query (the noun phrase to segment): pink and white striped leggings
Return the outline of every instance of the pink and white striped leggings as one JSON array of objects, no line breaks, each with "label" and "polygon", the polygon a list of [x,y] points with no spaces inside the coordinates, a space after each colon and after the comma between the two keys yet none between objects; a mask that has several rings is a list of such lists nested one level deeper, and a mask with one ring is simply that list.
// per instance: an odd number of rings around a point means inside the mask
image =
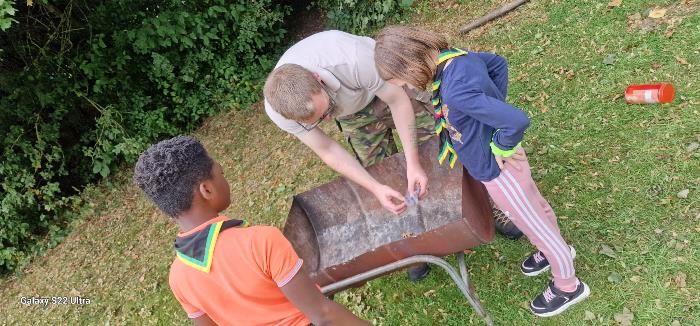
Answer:
[{"label": "pink and white striped leggings", "polygon": [[[535,247],[542,252],[549,262],[556,287],[564,291],[575,291],[577,279],[575,273],[572,256],[569,247],[563,238],[557,225],[556,217],[551,207],[540,193],[531,175],[530,167],[527,160],[518,161],[521,169],[517,170],[513,165],[506,163],[499,176],[491,181],[482,182],[495,203],[526,236]],[[520,153],[524,154],[524,150],[520,149]]]}]

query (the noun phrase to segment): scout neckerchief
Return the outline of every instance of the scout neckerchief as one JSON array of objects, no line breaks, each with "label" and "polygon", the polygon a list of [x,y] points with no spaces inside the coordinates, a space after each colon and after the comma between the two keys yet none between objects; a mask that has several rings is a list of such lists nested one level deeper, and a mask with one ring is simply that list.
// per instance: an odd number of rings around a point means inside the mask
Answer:
[{"label": "scout neckerchief", "polygon": [[177,258],[186,265],[200,271],[207,273],[210,271],[213,258],[213,254],[215,245],[220,232],[231,227],[247,227],[248,223],[244,220],[237,220],[231,219],[229,220],[216,222],[209,225],[203,229],[190,235],[182,237],[177,237],[174,244],[176,251]]},{"label": "scout neckerchief", "polygon": [[456,48],[451,48],[440,53],[436,62],[437,67],[436,72],[433,78],[432,87],[432,104],[434,108],[435,130],[440,140],[440,150],[438,156],[438,160],[441,165],[449,157],[450,168],[453,168],[457,160],[457,155],[451,140],[446,119],[443,108],[443,104],[440,97],[440,87],[443,71],[448,60],[462,55],[466,55],[468,52],[464,50]]}]

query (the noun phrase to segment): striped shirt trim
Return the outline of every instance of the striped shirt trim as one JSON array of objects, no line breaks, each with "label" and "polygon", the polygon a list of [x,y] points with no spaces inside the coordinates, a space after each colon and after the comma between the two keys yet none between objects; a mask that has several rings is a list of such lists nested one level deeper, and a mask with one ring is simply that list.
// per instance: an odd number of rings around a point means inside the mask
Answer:
[{"label": "striped shirt trim", "polygon": [[303,261],[300,257],[292,270],[288,273],[286,277],[279,282],[277,282],[277,287],[282,287],[286,285],[298,272],[301,268],[303,263]]},{"label": "striped shirt trim", "polygon": [[205,314],[202,310],[192,313],[188,313],[188,318],[193,319],[203,316]]}]

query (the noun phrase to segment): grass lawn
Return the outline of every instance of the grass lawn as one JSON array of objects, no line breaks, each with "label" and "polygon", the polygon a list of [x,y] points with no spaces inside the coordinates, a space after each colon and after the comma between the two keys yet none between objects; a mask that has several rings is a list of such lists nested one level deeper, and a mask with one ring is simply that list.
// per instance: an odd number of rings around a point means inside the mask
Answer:
[{"label": "grass lawn", "polygon": [[[509,58],[511,71],[509,101],[528,112],[533,122],[523,143],[530,154],[533,175],[558,215],[563,235],[577,248],[577,274],[593,288],[590,299],[557,317],[539,320],[528,311],[527,302],[544,289],[548,277],[527,278],[519,273],[518,264],[533,249],[525,240],[511,241],[500,237],[466,257],[476,289],[497,325],[700,325],[700,154],[691,144],[700,142],[700,0],[670,1],[623,0],[619,7],[609,7],[607,0],[546,0],[530,2],[512,14],[462,37],[456,33],[459,27],[505,1],[422,1],[406,23],[446,33],[453,44],[474,50],[495,51]],[[188,325],[186,317],[169,291],[166,274],[173,257],[172,243],[177,227],[138,194],[129,182],[131,166],[84,193],[83,217],[63,243],[35,261],[21,274],[0,279],[2,325],[103,325],[124,324]],[[330,181],[336,176],[297,141],[275,128],[257,104],[251,110],[235,111],[212,118],[195,134],[221,163],[232,186],[233,204],[226,212],[229,216],[247,218],[257,224],[283,225],[292,195]],[[373,281],[364,287],[339,294],[335,298],[361,316],[381,325],[454,325],[479,324],[479,320],[443,271],[434,271],[425,282],[413,285],[401,273]],[[673,82],[677,90],[676,100],[670,105],[627,105],[621,96],[629,83]],[[91,305],[25,306],[19,303],[22,296],[77,296],[91,299]],[[648,18],[650,9],[667,8],[663,18]],[[332,125],[323,127],[339,138]]]}]

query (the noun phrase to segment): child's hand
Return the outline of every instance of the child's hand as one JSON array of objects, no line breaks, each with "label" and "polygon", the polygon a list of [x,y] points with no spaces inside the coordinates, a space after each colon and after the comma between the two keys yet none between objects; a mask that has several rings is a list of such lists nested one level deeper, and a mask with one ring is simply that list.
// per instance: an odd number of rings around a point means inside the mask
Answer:
[{"label": "child's hand", "polygon": [[422,198],[425,196],[428,186],[428,179],[427,175],[420,165],[416,167],[407,166],[407,182],[408,186],[407,190],[409,194],[417,193],[417,198]]},{"label": "child's hand", "polygon": [[505,163],[507,163],[513,166],[516,170],[520,171],[521,169],[520,163],[517,161],[522,161],[526,159],[525,155],[520,151],[519,151],[508,157],[504,157],[494,154],[494,157],[500,169],[503,170],[504,168]]}]

